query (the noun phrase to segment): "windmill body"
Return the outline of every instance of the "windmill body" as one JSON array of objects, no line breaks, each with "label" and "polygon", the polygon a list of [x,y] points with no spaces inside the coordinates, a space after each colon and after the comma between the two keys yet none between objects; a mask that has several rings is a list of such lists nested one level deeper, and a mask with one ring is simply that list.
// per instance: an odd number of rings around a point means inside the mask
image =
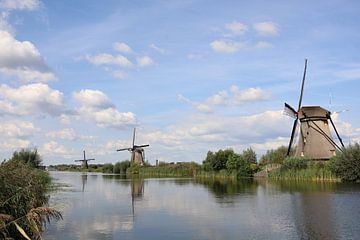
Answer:
[{"label": "windmill body", "polygon": [[284,111],[285,114],[294,118],[294,121],[290,138],[287,154],[289,157],[294,139],[295,133],[300,121],[300,131],[299,138],[295,153],[295,157],[306,157],[315,160],[328,160],[336,154],[336,149],[342,150],[332,138],[329,126],[329,122],[330,122],[340,142],[342,147],[345,147],[331,118],[331,112],[319,106],[301,106],[303,96],[307,65],[307,60],[305,60],[305,64],[304,73],[301,85],[300,98],[299,97],[298,109],[296,110],[286,103]]},{"label": "windmill body", "polygon": [[84,158],[79,160],[75,160],[75,162],[81,162],[81,168],[84,169],[88,169],[88,161],[92,161],[96,159],[86,159],[85,150],[83,152],[83,156]]},{"label": "windmill body", "polygon": [[133,136],[132,147],[119,149],[116,151],[123,151],[127,150],[127,151],[131,152],[131,163],[142,165],[145,163],[145,153],[144,148],[149,146],[149,144],[141,145],[135,145],[136,129],[135,127],[134,129]]},{"label": "windmill body", "polygon": [[295,154],[295,156],[300,157],[305,156],[312,159],[321,160],[327,160],[334,156],[336,152],[336,146],[331,135],[329,126],[329,122],[330,112],[327,110],[319,106],[302,106],[298,114],[300,122],[300,127],[299,138]]}]

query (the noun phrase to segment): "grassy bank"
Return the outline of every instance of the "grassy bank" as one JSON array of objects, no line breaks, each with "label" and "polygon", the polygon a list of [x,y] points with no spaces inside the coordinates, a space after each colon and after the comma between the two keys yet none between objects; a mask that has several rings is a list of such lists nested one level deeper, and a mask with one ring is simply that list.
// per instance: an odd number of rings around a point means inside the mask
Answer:
[{"label": "grassy bank", "polygon": [[281,180],[279,179],[292,180],[303,180],[324,181],[340,181],[340,179],[333,173],[329,169],[325,168],[311,167],[309,167],[305,169],[277,169],[269,173],[269,178],[276,179]]}]

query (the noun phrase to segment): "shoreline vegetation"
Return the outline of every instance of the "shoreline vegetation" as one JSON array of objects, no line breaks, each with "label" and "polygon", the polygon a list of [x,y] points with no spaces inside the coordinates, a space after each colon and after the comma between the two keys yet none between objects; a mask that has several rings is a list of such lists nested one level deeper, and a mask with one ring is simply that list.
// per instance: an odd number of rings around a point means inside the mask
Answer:
[{"label": "shoreline vegetation", "polygon": [[310,159],[298,157],[286,157],[287,149],[285,145],[273,150],[268,151],[258,160],[256,154],[253,149],[249,148],[240,153],[236,153],[231,149],[220,150],[216,152],[209,151],[206,156],[205,160],[200,164],[193,162],[181,162],[173,163],[159,162],[157,166],[152,166],[147,162],[144,166],[136,165],[131,165],[130,160],[115,163],[117,164],[90,164],[88,169],[81,169],[79,165],[72,164],[68,165],[65,164],[53,166],[49,166],[49,170],[65,171],[96,172],[119,174],[130,176],[134,175],[142,177],[189,177],[202,178],[225,179],[252,178],[266,177],[271,179],[284,180],[300,180],[348,182],[360,182],[360,146],[357,142],[356,144],[347,146],[340,151],[331,159],[327,161],[313,161]]},{"label": "shoreline vegetation", "polygon": [[63,218],[60,212],[48,206],[48,192],[52,185],[52,180],[48,172],[44,171],[41,158],[36,150],[22,150],[19,152],[14,152],[12,158],[3,161],[0,165],[0,239],[43,239],[42,236],[46,224],[53,220],[58,220]]}]

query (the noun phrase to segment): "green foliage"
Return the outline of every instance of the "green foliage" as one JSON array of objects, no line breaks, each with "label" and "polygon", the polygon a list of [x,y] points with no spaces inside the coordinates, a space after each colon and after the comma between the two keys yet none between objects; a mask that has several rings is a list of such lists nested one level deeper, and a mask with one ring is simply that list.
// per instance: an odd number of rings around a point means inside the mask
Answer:
[{"label": "green foliage", "polygon": [[330,166],[329,166],[332,172],[336,174],[342,181],[349,181],[351,182],[360,181],[360,145],[357,143],[353,145],[350,145],[342,150],[342,152],[338,152],[336,157],[332,158],[330,162]]},{"label": "green foliage", "polygon": [[253,164],[257,164],[257,157],[255,151],[251,148],[247,148],[247,149],[243,151],[242,155],[244,159],[248,162]]},{"label": "green foliage", "polygon": [[229,157],[235,154],[233,150],[231,149],[227,149],[225,150],[220,150],[214,153],[210,151],[207,153],[207,157],[206,158],[203,162],[204,168],[204,170],[211,171],[219,171],[223,169],[226,169],[226,164]]},{"label": "green foliage", "polygon": [[52,218],[58,219],[61,218],[61,214],[56,210],[43,206],[47,204],[48,200],[46,192],[51,182],[51,179],[47,172],[35,168],[28,162],[21,158],[16,158],[21,155],[14,153],[15,158],[13,158],[0,164],[0,238],[21,239],[26,235],[30,236],[33,239],[41,238],[41,234],[44,224]]},{"label": "green foliage", "polygon": [[114,168],[113,164],[109,163],[105,164],[102,166],[102,172],[105,173],[113,173],[114,169]]},{"label": "green foliage", "polygon": [[309,159],[302,157],[286,157],[284,161],[283,162],[282,169],[285,170],[293,169],[296,170],[305,169],[308,167]]},{"label": "green foliage", "polygon": [[130,161],[126,160],[126,161],[117,162],[114,166],[114,173],[119,174],[126,174],[127,169],[129,168],[131,164]]},{"label": "green foliage", "polygon": [[162,177],[190,177],[194,176],[199,172],[201,168],[197,163],[193,162],[180,162],[182,163],[171,164],[167,163],[169,164],[164,163],[156,167],[149,167],[145,166],[139,167],[137,169],[139,175],[141,176]]},{"label": "green foliage", "polygon": [[287,155],[287,148],[286,146],[282,146],[274,150],[269,150],[261,157],[259,165],[264,166],[268,164],[275,163],[282,164],[285,159]]},{"label": "green foliage", "polygon": [[14,152],[12,157],[11,160],[20,161],[25,162],[23,163],[27,164],[32,167],[40,167],[42,164],[42,160],[40,156],[37,152],[37,149],[33,150],[27,149],[22,149],[22,150]]}]

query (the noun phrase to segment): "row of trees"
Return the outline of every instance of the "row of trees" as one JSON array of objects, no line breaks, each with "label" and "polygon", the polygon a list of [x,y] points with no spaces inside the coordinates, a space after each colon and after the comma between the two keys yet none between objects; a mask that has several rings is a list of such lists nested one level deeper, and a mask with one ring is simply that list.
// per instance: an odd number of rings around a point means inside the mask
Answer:
[{"label": "row of trees", "polygon": [[208,151],[206,158],[203,162],[203,169],[206,171],[213,171],[217,172],[221,171],[225,171],[230,174],[236,173],[238,176],[249,177],[253,175],[253,173],[257,171],[257,159],[256,154],[253,149],[249,148],[245,150],[240,154],[234,152],[232,149],[220,150],[216,152]]}]

